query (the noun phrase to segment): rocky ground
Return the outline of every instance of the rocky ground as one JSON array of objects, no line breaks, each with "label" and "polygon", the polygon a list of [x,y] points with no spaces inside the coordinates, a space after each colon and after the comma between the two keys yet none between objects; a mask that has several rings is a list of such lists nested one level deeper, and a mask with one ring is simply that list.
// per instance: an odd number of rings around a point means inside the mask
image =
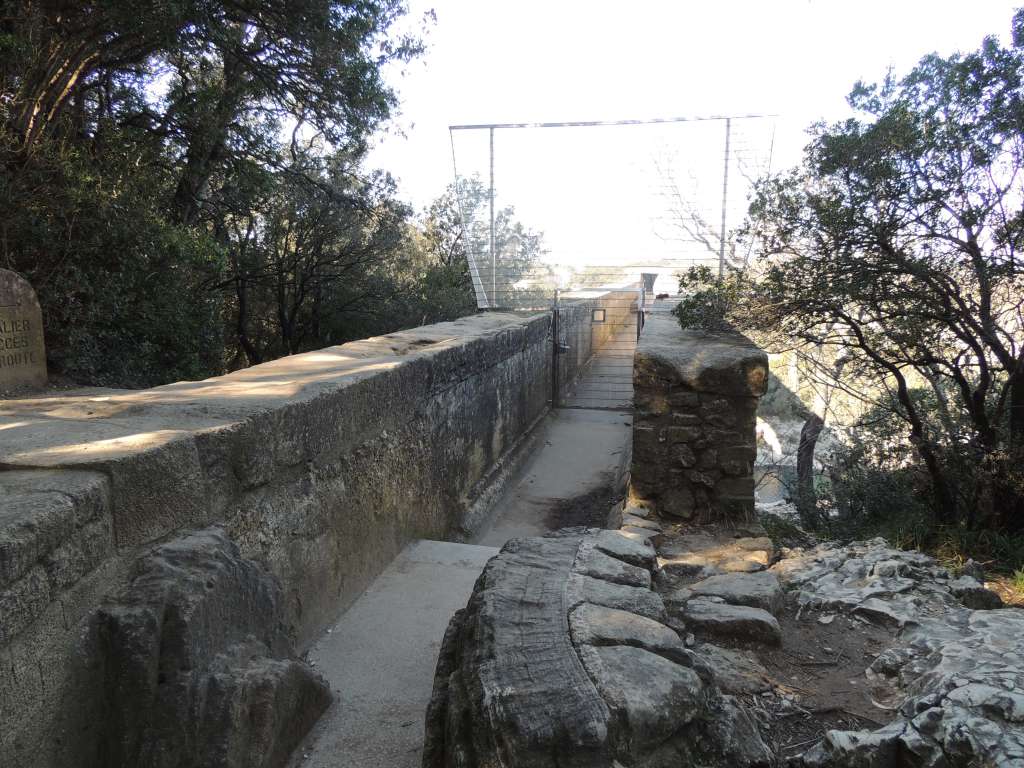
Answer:
[{"label": "rocky ground", "polygon": [[757,525],[729,529],[659,521],[653,509],[628,506],[617,532],[572,528],[550,537],[512,541],[485,571],[468,606],[451,624],[439,665],[424,765],[615,766],[634,768],[677,765],[732,766],[1024,766],[1024,610],[1000,607],[999,597],[985,588],[979,571],[953,575],[925,554],[890,549],[882,540],[778,549]]},{"label": "rocky ground", "polygon": [[1001,608],[1001,598],[984,587],[979,570],[955,576],[924,553],[891,549],[882,539],[840,545],[832,543],[777,551],[757,530],[725,530],[671,525],[652,538],[659,553],[656,583],[670,614],[669,622],[689,636],[693,650],[715,668],[718,687],[736,697],[757,719],[777,763],[802,766],[1023,765],[1024,675],[1024,611]]}]

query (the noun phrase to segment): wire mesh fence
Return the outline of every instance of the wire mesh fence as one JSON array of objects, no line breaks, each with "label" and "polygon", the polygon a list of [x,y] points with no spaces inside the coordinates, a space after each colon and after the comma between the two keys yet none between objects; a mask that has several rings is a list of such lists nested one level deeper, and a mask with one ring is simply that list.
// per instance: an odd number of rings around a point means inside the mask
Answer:
[{"label": "wire mesh fence", "polygon": [[772,117],[750,116],[572,123],[466,125],[450,127],[457,197],[465,231],[465,249],[479,309],[555,310],[553,345],[556,404],[567,407],[628,408],[632,399],[632,358],[645,311],[658,295],[676,295],[679,276],[692,266],[706,265],[717,271],[745,263],[751,252],[739,235],[753,181],[771,168],[775,126]]}]

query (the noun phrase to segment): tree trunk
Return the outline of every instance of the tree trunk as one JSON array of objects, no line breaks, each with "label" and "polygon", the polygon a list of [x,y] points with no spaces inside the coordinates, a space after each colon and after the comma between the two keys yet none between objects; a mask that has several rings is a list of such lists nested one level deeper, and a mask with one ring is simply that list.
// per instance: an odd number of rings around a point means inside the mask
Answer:
[{"label": "tree trunk", "polygon": [[797,483],[796,504],[801,521],[806,527],[813,528],[818,522],[818,517],[816,503],[816,494],[814,486],[814,454],[817,441],[824,425],[823,418],[812,412],[802,426],[797,454]]}]

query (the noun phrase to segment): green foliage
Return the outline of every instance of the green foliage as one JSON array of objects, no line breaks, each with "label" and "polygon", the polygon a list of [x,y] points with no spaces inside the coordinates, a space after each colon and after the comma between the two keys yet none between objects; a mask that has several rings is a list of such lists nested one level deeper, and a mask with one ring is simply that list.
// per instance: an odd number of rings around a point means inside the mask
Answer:
[{"label": "green foliage", "polygon": [[21,270],[36,287],[44,312],[49,357],[52,367],[77,381],[125,386],[147,386],[171,379],[200,377],[223,368],[223,343],[217,298],[204,290],[204,281],[221,267],[222,253],[207,235],[169,224],[151,192],[161,184],[161,173],[145,166],[121,167],[110,161],[104,177],[97,176],[92,159],[75,150],[58,154],[37,155],[31,167],[0,186],[0,208],[8,213],[4,225],[5,265]]},{"label": "green foliage", "polygon": [[[892,408],[880,406],[867,411],[855,429],[850,430],[851,442],[830,457],[827,482],[819,484],[819,499],[824,512],[814,528],[817,533],[844,540],[862,539],[881,536],[897,547],[921,549],[932,553],[949,567],[958,568],[969,558],[987,564],[991,569],[1005,572],[1024,565],[1024,535],[973,525],[967,516],[951,524],[936,522],[930,500],[933,496],[932,477],[904,437],[901,418]],[[966,464],[956,450],[952,450],[944,463],[952,485],[960,489],[971,489],[976,469]],[[919,408],[931,419],[937,419],[937,403],[930,390],[919,389],[912,392]]]},{"label": "green foliage", "polygon": [[[762,246],[766,271],[741,316],[745,329],[779,333],[793,342],[831,351],[845,361],[842,375],[874,393],[890,393],[879,401],[897,417],[889,446],[929,477],[925,492],[936,525],[1024,531],[1024,488],[1019,467],[1024,465],[1024,334],[1019,318],[1024,307],[1024,265],[1018,253],[1024,232],[1019,211],[1024,185],[1024,48],[1003,48],[991,37],[976,52],[948,57],[927,56],[903,80],[890,77],[878,85],[857,84],[849,99],[858,116],[833,125],[817,125],[801,168],[760,182],[753,205],[750,232]],[[1014,21],[1016,35],[1024,24],[1024,11]],[[929,388],[928,398],[914,391]]]},{"label": "green foliage", "polygon": [[138,4],[124,1],[45,4],[25,0],[4,0],[0,32],[0,265],[21,272],[35,285],[43,305],[50,368],[83,383],[142,386],[183,378],[199,378],[281,355],[471,312],[472,297],[451,193],[419,223],[397,199],[393,181],[362,168],[370,134],[390,115],[397,99],[380,74],[387,63],[407,61],[422,48],[417,38],[393,34],[394,23],[406,12],[404,0],[269,0],[257,3],[212,3],[196,0],[156,4],[140,14]]},{"label": "green foliage", "polygon": [[747,276],[743,270],[728,268],[720,279],[715,277],[711,269],[704,265],[691,267],[679,277],[679,293],[685,298],[671,311],[682,327],[713,331],[727,331],[733,329],[733,314],[742,304],[748,288]]}]

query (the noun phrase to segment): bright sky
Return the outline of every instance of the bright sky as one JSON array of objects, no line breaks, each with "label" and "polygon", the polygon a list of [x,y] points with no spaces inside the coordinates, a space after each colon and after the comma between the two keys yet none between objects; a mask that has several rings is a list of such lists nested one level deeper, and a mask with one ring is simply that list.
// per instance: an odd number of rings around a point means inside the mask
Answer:
[{"label": "bright sky", "polygon": [[[855,80],[879,81],[890,65],[903,74],[925,53],[974,49],[988,33],[1007,39],[1014,3],[997,0],[737,0],[608,2],[604,0],[411,0],[413,18],[433,6],[438,21],[428,35],[429,52],[403,75],[391,73],[403,107],[392,134],[384,137],[369,162],[398,176],[402,196],[421,207],[437,196],[453,178],[449,124],[587,120],[757,113],[778,114],[772,167],[795,163],[806,125],[820,118],[834,119],[848,114],[845,98]],[[719,169],[700,183],[721,197],[721,125],[706,135],[638,132],[614,139],[578,128],[556,137],[554,130],[497,134],[496,187],[528,223],[542,229],[558,249],[579,250],[578,222],[573,235],[564,226],[567,205],[557,205],[553,189],[565,200],[603,180],[605,196],[633,197],[633,237],[649,203],[635,187],[641,165],[650,181],[653,159],[695,147]],[[487,174],[486,137],[457,136],[456,156],[460,172]],[[763,162],[771,128],[740,139],[757,150]],[[575,166],[562,162],[573,147],[579,156]],[[590,209],[605,229],[608,212]],[[585,168],[621,169],[587,175]],[[632,187],[625,183],[629,166],[634,169]],[[643,226],[652,229],[650,214]]]}]

